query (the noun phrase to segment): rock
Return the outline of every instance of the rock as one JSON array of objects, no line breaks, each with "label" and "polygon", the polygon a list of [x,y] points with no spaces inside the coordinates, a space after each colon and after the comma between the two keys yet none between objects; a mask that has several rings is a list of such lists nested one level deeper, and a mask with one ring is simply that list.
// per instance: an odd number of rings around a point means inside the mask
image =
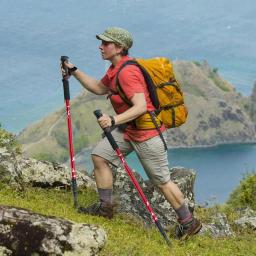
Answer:
[{"label": "rock", "polygon": [[249,228],[255,230],[256,230],[256,216],[254,217],[247,217],[245,216],[241,218],[235,221],[235,222],[237,225],[242,227],[243,228]]},{"label": "rock", "polygon": [[[114,195],[118,203],[117,211],[122,213],[126,213],[131,214],[137,217],[144,222],[145,225],[154,225],[154,224],[148,211],[144,204],[142,202],[138,193],[130,179],[126,173],[123,169],[120,168],[115,171],[114,191]],[[134,172],[136,178],[154,211],[156,215],[167,230],[170,225],[176,224],[176,215],[173,209],[161,193],[149,181],[145,182],[138,173]],[[177,167],[170,170],[171,174],[171,179],[179,186],[185,197],[190,209],[193,211],[195,206],[194,197],[193,187],[195,179],[195,172],[181,167]]]},{"label": "rock", "polygon": [[[24,186],[25,184],[29,184],[33,186],[46,188],[53,187],[70,187],[71,173],[70,169],[64,166],[57,163],[53,163],[46,161],[39,161],[35,159],[29,158],[25,158],[19,154],[15,154],[9,151],[5,148],[1,148],[0,153],[0,181],[5,182],[12,185],[17,185]],[[83,186],[90,187],[96,189],[95,182],[87,175],[81,171],[77,171],[77,186]]]},{"label": "rock", "polygon": [[82,223],[78,224],[62,219],[54,217],[48,217],[28,211],[24,209],[4,206],[0,206],[0,246],[4,246],[0,250],[4,251],[6,256],[11,251],[15,255],[98,255],[99,250],[104,246],[107,237],[105,231],[101,228],[97,226]]},{"label": "rock", "polygon": [[227,218],[225,214],[217,212],[212,218],[212,223],[210,224],[203,224],[202,229],[201,229],[199,234],[207,234],[213,237],[214,238],[222,237],[233,236],[233,232],[227,220]]},{"label": "rock", "polygon": [[245,229],[243,228],[248,228],[254,230],[256,230],[256,212],[251,209],[248,207],[245,209],[239,211],[241,212],[239,212],[241,216],[242,217],[235,221],[235,224],[239,226],[239,227]]},{"label": "rock", "polygon": [[0,255],[3,256],[11,256],[12,255],[12,251],[7,249],[6,247],[0,246]]}]

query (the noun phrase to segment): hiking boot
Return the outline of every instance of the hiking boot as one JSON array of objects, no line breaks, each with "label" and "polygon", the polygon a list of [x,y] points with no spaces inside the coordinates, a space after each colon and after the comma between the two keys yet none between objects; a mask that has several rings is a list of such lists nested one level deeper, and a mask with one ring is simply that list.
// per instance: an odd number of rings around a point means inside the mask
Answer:
[{"label": "hiking boot", "polygon": [[110,219],[114,218],[113,217],[114,209],[114,205],[110,203],[106,203],[98,202],[88,207],[80,207],[78,208],[78,212],[81,213],[88,214],[96,216],[101,216]]},{"label": "hiking boot", "polygon": [[201,222],[198,219],[194,218],[192,220],[186,223],[177,225],[175,229],[175,233],[177,238],[183,240],[184,240],[190,236],[197,234],[200,230],[202,226]]}]

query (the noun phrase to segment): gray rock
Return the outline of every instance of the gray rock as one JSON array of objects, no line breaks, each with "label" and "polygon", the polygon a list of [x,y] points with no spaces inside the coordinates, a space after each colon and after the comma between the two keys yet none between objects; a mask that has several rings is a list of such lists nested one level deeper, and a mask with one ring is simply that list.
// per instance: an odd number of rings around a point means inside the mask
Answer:
[{"label": "gray rock", "polygon": [[[124,170],[120,168],[113,173],[115,173],[114,190],[114,195],[118,204],[117,212],[132,214],[137,217],[144,222],[145,225],[154,225],[150,215],[147,209],[144,205],[138,193],[130,179]],[[156,215],[166,229],[169,229],[169,226],[176,223],[176,215],[173,209],[164,197],[157,188],[152,185],[149,181],[145,182],[138,173],[134,172],[136,178],[154,211]],[[195,179],[195,172],[181,167],[177,167],[170,170],[171,174],[171,179],[179,186],[185,197],[191,211],[193,211],[195,206],[194,197],[193,187]]]},{"label": "gray rock", "polygon": [[247,217],[245,216],[241,218],[235,221],[235,222],[237,225],[242,227],[243,228],[249,228],[255,230],[256,230],[256,216],[254,217]]},{"label": "gray rock", "polygon": [[5,247],[1,250],[6,251],[7,255],[9,250],[16,255],[94,255],[98,255],[99,250],[104,246],[107,237],[105,231],[98,226],[80,223],[80,224],[54,217],[48,217],[38,214],[33,213],[24,209],[4,206],[0,206],[0,246]]},{"label": "gray rock", "polygon": [[203,235],[206,234],[212,236],[213,238],[224,237],[233,236],[233,232],[227,220],[227,218],[225,214],[217,212],[212,218],[211,224],[203,224],[202,229],[201,229],[199,234]]},{"label": "gray rock", "polygon": [[247,208],[239,209],[238,211],[240,216],[242,217],[246,216],[244,217],[255,217],[256,215],[256,211],[252,210],[250,207],[245,207]]},{"label": "gray rock", "polygon": [[239,211],[241,212],[239,212],[241,216],[242,217],[235,221],[235,224],[239,226],[241,228],[248,228],[254,230],[256,230],[256,212],[251,209],[248,207],[245,209]]},{"label": "gray rock", "polygon": [[12,251],[7,249],[6,247],[0,246],[0,256],[11,256],[12,255]]},{"label": "gray rock", "polygon": [[[5,182],[12,185],[17,185],[24,186],[25,184],[29,184],[33,186],[42,187],[70,187],[71,173],[70,169],[64,166],[57,163],[53,163],[46,161],[40,161],[30,158],[24,158],[23,156],[9,151],[5,148],[0,148],[0,181]],[[89,176],[82,172],[77,170],[77,186],[83,186],[90,187],[96,189],[95,183]]]}]

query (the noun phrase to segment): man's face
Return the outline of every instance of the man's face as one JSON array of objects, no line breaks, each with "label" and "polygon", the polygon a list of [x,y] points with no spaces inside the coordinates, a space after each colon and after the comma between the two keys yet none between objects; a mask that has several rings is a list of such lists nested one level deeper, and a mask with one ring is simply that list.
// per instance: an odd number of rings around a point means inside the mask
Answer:
[{"label": "man's face", "polygon": [[101,52],[102,58],[105,60],[112,60],[116,55],[120,54],[123,48],[122,47],[115,44],[116,43],[103,41],[102,42],[99,48]]}]

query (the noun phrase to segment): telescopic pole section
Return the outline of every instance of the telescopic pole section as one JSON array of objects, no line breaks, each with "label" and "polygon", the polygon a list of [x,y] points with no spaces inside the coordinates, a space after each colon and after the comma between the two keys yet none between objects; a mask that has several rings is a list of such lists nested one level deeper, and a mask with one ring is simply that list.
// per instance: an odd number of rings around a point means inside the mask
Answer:
[{"label": "telescopic pole section", "polygon": [[[120,160],[125,170],[129,176],[140,196],[144,204],[148,210],[155,224],[166,241],[169,247],[170,245],[171,247],[171,243],[164,230],[160,222],[154,212],[144,193],[141,188],[134,175],[131,169],[126,162],[124,157],[121,152],[118,146],[111,133],[109,128],[108,128],[103,129],[103,130],[112,147],[116,152],[116,153]],[[94,113],[98,120],[102,115],[102,114],[101,110],[95,110]]]},{"label": "telescopic pole section", "polygon": [[[78,206],[77,186],[77,175],[75,166],[75,162],[73,145],[72,126],[71,118],[70,105],[70,98],[69,83],[68,78],[69,78],[68,74],[68,70],[66,69],[65,71],[66,75],[63,75],[63,80],[62,78],[64,94],[64,98],[66,106],[66,111],[67,123],[68,131],[69,151],[70,155],[71,175],[71,184],[74,200],[74,207],[77,208]],[[62,67],[63,66],[64,67],[63,62],[68,61],[68,57],[66,56],[61,56]]]}]

